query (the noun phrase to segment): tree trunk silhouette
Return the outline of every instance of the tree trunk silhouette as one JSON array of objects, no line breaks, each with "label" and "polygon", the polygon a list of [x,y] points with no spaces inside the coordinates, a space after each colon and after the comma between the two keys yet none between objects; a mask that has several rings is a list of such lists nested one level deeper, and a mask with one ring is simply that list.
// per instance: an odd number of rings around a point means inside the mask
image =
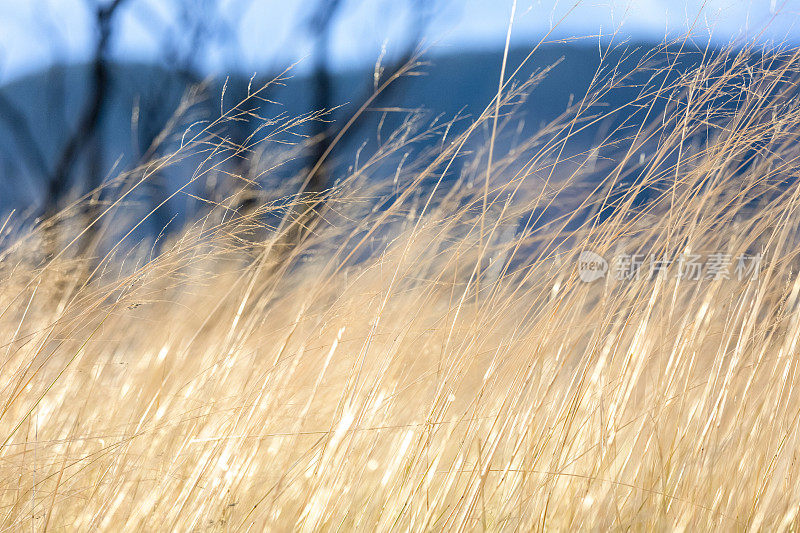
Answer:
[{"label": "tree trunk silhouette", "polygon": [[[41,214],[42,219],[50,219],[58,212],[62,200],[69,190],[71,177],[81,155],[88,146],[93,145],[95,151],[87,162],[87,190],[92,191],[92,195],[85,207],[83,215],[87,225],[85,234],[79,246],[82,253],[88,250],[97,240],[97,217],[100,212],[100,190],[103,181],[102,158],[102,141],[99,137],[99,128],[109,97],[110,78],[107,54],[113,27],[113,17],[125,0],[114,0],[96,9],[95,20],[97,35],[91,68],[87,99],[76,128],[67,141],[60,153],[48,182],[45,201]],[[57,251],[50,249],[47,255],[52,256]],[[53,247],[54,238],[49,241]],[[53,224],[50,231],[56,230]]]}]

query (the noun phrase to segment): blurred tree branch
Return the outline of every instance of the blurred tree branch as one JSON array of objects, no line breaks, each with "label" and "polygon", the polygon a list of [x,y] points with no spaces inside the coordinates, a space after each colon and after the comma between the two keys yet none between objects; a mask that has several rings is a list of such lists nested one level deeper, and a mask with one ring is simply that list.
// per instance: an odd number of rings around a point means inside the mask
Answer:
[{"label": "blurred tree branch", "polygon": [[[126,0],[114,0],[105,5],[97,5],[95,11],[95,25],[97,36],[94,49],[88,95],[76,129],[69,137],[60,153],[49,181],[44,216],[52,215],[68,189],[70,176],[80,154],[93,139],[108,99],[109,80],[108,63],[108,47],[112,34],[114,14]],[[102,179],[98,169],[92,169],[95,171],[90,174],[88,188],[92,190],[99,186]]]},{"label": "blurred tree branch", "polygon": [[[330,34],[342,4],[341,0],[319,0],[315,11],[309,21],[309,30],[314,37],[314,71],[312,76],[313,94],[312,109],[319,111],[332,109],[335,89],[330,67]],[[388,86],[377,98],[373,97],[381,78],[385,79],[392,78],[413,60],[418,53],[420,45],[431,19],[432,7],[437,1],[423,0],[408,0],[409,11],[411,15],[407,30],[408,37],[403,51],[389,64],[385,66],[378,65],[368,89],[351,103],[357,111],[372,97],[374,104],[386,99],[394,85]],[[319,192],[329,185],[327,158],[332,150],[329,123],[317,120],[311,137],[316,140],[311,157],[312,168],[304,183],[304,190],[311,192]],[[356,116],[346,135],[352,135],[361,123],[363,117],[362,113]]]},{"label": "blurred tree branch", "polygon": [[[310,157],[310,169],[298,191],[312,193],[312,199],[297,218],[295,225],[298,229],[292,232],[293,238],[302,240],[308,233],[319,216],[324,205],[318,194],[331,185],[329,159],[336,145],[357,132],[363,122],[368,107],[379,104],[388,98],[398,79],[412,71],[419,53],[422,40],[429,24],[436,0],[408,0],[408,8],[411,15],[406,29],[407,37],[403,51],[386,66],[377,65],[374,73],[365,91],[351,103],[355,112],[335,136],[331,136],[331,124],[336,123],[333,118],[326,121],[318,120],[313,123],[311,136],[313,141]],[[335,88],[330,66],[330,34],[343,4],[342,0],[319,0],[313,13],[308,22],[308,29],[314,40],[314,70],[312,76],[312,109],[319,111],[329,111],[333,109]],[[389,84],[381,81],[389,79]]]}]

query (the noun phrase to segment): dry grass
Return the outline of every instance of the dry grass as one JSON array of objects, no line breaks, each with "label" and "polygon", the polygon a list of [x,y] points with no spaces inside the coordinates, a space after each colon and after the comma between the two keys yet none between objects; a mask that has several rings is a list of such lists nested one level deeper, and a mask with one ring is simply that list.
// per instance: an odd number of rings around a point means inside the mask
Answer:
[{"label": "dry grass", "polygon": [[[82,220],[75,206],[56,227],[63,251],[40,264],[47,228],[6,231],[0,292],[0,526],[3,530],[246,530],[683,529],[796,529],[800,502],[798,371],[800,326],[798,145],[800,50],[729,51],[670,77],[675,46],[644,58],[637,69],[653,73],[634,104],[616,111],[598,107],[604,96],[629,82],[616,65],[603,65],[588,96],[533,138],[502,148],[477,141],[483,127],[493,122],[495,104],[461,128],[410,121],[327,194],[324,205],[289,195],[247,215],[235,211],[236,195],[219,197],[195,224],[164,238],[159,256],[127,241],[110,249],[133,225],[124,204],[153,173],[190,153],[206,158],[192,180],[220,173],[228,160],[274,149],[267,139],[248,147],[230,146],[213,131],[243,108],[239,106],[186,141],[178,151],[121,178],[120,200],[101,214],[99,243],[88,252],[72,253],[80,239],[67,246]],[[754,279],[716,279],[680,280],[675,264],[663,275],[624,281],[581,282],[576,267],[581,250],[611,255],[763,254],[762,269]],[[589,154],[571,149],[570,136],[613,115],[630,118]],[[515,121],[513,105],[530,86],[503,90],[498,140]],[[438,141],[398,167],[396,158],[423,136]],[[457,183],[435,185],[458,158],[467,162]],[[268,127],[285,132],[303,122],[280,119]],[[310,226],[301,245],[294,220]],[[659,100],[668,100],[666,113],[647,110]],[[300,212],[311,205],[322,212],[318,218]],[[494,150],[487,183],[487,152]]]}]

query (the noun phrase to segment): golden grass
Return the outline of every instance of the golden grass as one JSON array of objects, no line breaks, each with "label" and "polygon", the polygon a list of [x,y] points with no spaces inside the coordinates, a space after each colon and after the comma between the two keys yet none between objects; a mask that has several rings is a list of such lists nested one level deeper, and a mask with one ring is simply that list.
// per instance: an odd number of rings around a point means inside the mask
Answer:
[{"label": "golden grass", "polygon": [[[708,55],[700,66],[667,78],[676,57],[672,46],[641,61],[654,74],[632,106],[614,111],[598,104],[629,79],[612,64],[599,71],[590,93],[535,137],[501,149],[495,142],[515,119],[513,104],[529,86],[505,87],[498,97],[505,112],[489,143],[475,141],[495,115],[493,102],[465,128],[409,121],[317,203],[291,194],[246,215],[235,211],[236,195],[217,199],[197,222],[164,238],[160,255],[126,242],[111,250],[103,235],[125,236],[130,224],[124,202],[159,169],[191,152],[206,158],[192,181],[222,170],[233,157],[254,157],[258,146],[230,146],[213,130],[243,108],[239,106],[188,139],[178,151],[123,177],[118,199],[102,212],[96,247],[76,255],[82,218],[74,205],[53,230],[43,227],[7,233],[0,287],[0,529],[5,530],[272,530],[796,529],[800,502],[798,456],[800,302],[797,149],[799,50],[735,51]],[[754,279],[713,279],[679,280],[675,264],[663,275],[629,280],[580,281],[576,266],[583,249],[604,255],[763,254],[762,269]],[[589,154],[569,149],[571,135],[612,115],[632,118]],[[396,157],[422,136],[437,138],[436,145],[398,167]],[[433,186],[459,157],[468,161],[456,184]],[[39,265],[47,233],[58,233],[62,251]],[[666,114],[646,110],[660,100],[668,100]],[[271,128],[294,128],[303,120],[271,123]],[[312,205],[320,217],[301,212]]]}]

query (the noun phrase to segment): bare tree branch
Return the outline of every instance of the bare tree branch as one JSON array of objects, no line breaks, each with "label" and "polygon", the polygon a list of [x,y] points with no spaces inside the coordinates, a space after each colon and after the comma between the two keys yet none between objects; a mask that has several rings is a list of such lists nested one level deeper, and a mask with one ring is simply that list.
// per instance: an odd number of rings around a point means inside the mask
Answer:
[{"label": "bare tree branch", "polygon": [[[319,0],[315,14],[310,21],[310,27],[315,36],[315,68],[312,79],[313,89],[313,109],[318,110],[328,110],[333,108],[333,86],[329,66],[329,43],[331,27],[341,5],[340,0]],[[423,0],[409,0],[409,7],[411,15],[408,31],[409,36],[404,51],[387,67],[383,68],[379,74],[384,79],[396,78],[399,73],[408,66],[419,53],[419,47],[431,17],[431,6],[434,2]],[[304,191],[321,192],[329,182],[326,161],[332,149],[328,123],[317,121],[312,136],[317,141],[314,145],[312,156],[312,167],[304,183]],[[375,94],[380,79],[374,78],[368,89],[358,98],[353,101],[357,113],[350,120],[346,135],[351,135],[358,129],[365,115],[359,111],[365,103],[376,104],[386,99],[396,84],[390,84],[383,89],[380,94]],[[337,136],[337,142],[341,141],[344,135]]]},{"label": "bare tree branch", "polygon": [[[107,53],[112,32],[113,18],[118,9],[126,0],[114,0],[107,4],[96,8],[95,16],[97,35],[91,71],[91,80],[85,107],[81,115],[76,129],[68,139],[61,152],[48,183],[46,202],[43,215],[52,215],[69,187],[69,178],[82,152],[92,140],[95,134],[108,99],[109,79]],[[100,185],[101,177],[97,172],[89,177],[89,188],[93,189]]]},{"label": "bare tree branch", "polygon": [[[314,36],[314,70],[312,76],[312,108],[317,111],[330,110],[333,106],[333,84],[329,66],[330,40],[331,28],[342,5],[342,0],[319,0],[311,18],[308,22],[309,30]],[[327,173],[327,167],[324,161],[330,142],[328,131],[328,125],[322,121],[314,121],[311,136],[316,140],[311,155],[312,163],[318,166],[317,170],[310,175],[305,184],[305,188],[312,192],[320,192],[328,182]]]}]

